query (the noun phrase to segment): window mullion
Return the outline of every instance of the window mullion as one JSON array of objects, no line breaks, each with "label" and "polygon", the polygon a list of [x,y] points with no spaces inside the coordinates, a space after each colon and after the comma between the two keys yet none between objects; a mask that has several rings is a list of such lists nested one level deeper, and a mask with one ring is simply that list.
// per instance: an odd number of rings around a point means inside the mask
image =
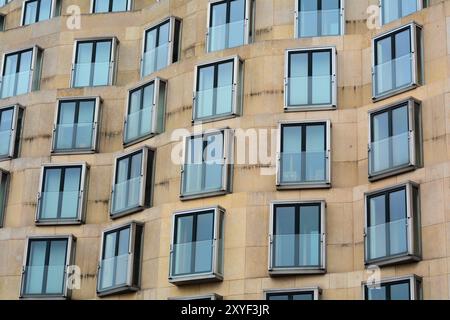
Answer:
[{"label": "window mullion", "polygon": [[48,270],[49,266],[50,254],[51,240],[46,240],[46,248],[45,257],[44,268],[41,292],[42,294],[46,294],[47,292],[47,288]]},{"label": "window mullion", "polygon": [[192,236],[192,247],[191,266],[191,274],[197,273],[196,272],[195,268],[196,258],[196,251],[197,243],[198,215],[200,214],[194,214],[193,217]]}]

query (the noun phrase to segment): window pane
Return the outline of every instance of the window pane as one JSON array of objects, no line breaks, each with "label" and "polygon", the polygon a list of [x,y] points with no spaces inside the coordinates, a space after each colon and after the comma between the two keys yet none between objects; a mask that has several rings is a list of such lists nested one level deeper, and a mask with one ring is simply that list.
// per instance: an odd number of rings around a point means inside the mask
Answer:
[{"label": "window pane", "polygon": [[373,117],[372,126],[373,135],[372,139],[373,143],[372,150],[372,168],[374,172],[384,171],[390,167],[390,151],[389,126],[389,112],[383,112],[385,113],[378,114]]},{"label": "window pane", "polygon": [[389,231],[390,237],[390,255],[405,253],[408,251],[407,234],[407,223],[406,200],[406,194],[405,190],[401,190],[389,194],[389,198],[390,212],[390,227]]},{"label": "window pane", "polygon": [[295,206],[288,207],[286,206],[276,207],[275,216],[274,245],[274,267],[289,267],[295,265],[295,245],[296,241],[295,222]]},{"label": "window pane", "polygon": [[19,72],[17,76],[17,84],[16,95],[17,95],[29,92],[30,74],[33,52],[34,51],[30,50],[28,51],[22,52],[20,55],[20,59]]},{"label": "window pane", "polygon": [[30,243],[26,277],[25,294],[43,294],[43,284],[45,269],[45,262],[47,242],[45,241],[31,241]]},{"label": "window pane", "polygon": [[196,109],[197,118],[201,118],[211,116],[213,115],[214,95],[214,66],[207,67],[203,67],[199,69],[199,79],[198,86],[197,90],[198,90],[196,99],[198,99],[196,104],[197,110]]},{"label": "window pane", "polygon": [[79,194],[80,190],[81,168],[80,167],[76,168],[66,168],[65,171],[63,190],[62,196],[61,212],[61,218],[75,218],[78,216]]},{"label": "window pane", "polygon": [[410,40],[410,32],[408,27],[408,29],[399,33],[395,34],[395,53],[396,57],[395,66],[395,78],[396,88],[403,87],[401,86],[409,85],[412,81],[411,45]]},{"label": "window pane", "polygon": [[367,288],[368,301],[369,300],[386,300],[386,287],[384,286],[382,286],[378,288]]},{"label": "window pane", "polygon": [[118,252],[116,264],[115,277],[115,285],[121,285],[127,283],[128,273],[128,263],[129,245],[130,229],[126,228],[119,232]]},{"label": "window pane", "polygon": [[114,271],[116,259],[116,241],[118,233],[116,232],[111,232],[105,235],[105,242],[103,246],[103,259],[101,267],[101,277],[100,288],[102,289],[110,287],[114,285]]},{"label": "window pane", "polygon": [[223,138],[222,133],[218,135],[210,135],[206,137],[207,144],[204,153],[205,159],[205,190],[211,190],[220,189],[222,185],[223,149]]},{"label": "window pane", "polygon": [[109,1],[111,0],[95,0],[95,9],[94,11],[98,13],[104,12],[108,12],[109,10]]},{"label": "window pane", "polygon": [[372,197],[369,201],[370,211],[368,236],[369,238],[369,255],[370,259],[374,259],[386,256],[386,216],[385,195],[380,195],[382,196]]},{"label": "window pane", "polygon": [[306,166],[306,173],[305,171],[307,181],[322,181],[326,179],[326,175],[325,142],[325,126],[321,125],[313,125],[307,126],[306,133],[307,134],[306,141],[306,152],[305,156]]},{"label": "window pane", "polygon": [[74,86],[76,87],[89,86],[91,81],[92,54],[93,48],[93,43],[88,42],[86,43],[79,43],[77,50],[77,56],[75,70],[75,75]]},{"label": "window pane", "polygon": [[193,248],[192,244],[193,238],[193,224],[194,216],[190,215],[182,216],[177,218],[177,226],[175,242],[174,253],[174,262],[173,266],[175,275],[182,274],[187,274],[191,272],[192,258]]},{"label": "window pane", "polygon": [[302,126],[283,126],[283,137],[282,141],[283,147],[283,151],[281,167],[281,181],[286,183],[300,181],[301,179],[301,175],[302,159],[301,155],[302,147]]},{"label": "window pane", "polygon": [[302,294],[295,294],[292,296],[293,300],[314,300],[314,295],[311,293],[304,293]]},{"label": "window pane", "polygon": [[198,273],[204,272],[208,272],[212,271],[212,258],[213,248],[212,244],[213,238],[214,214],[213,212],[205,214],[199,214],[197,217],[197,241],[195,245],[195,272]]},{"label": "window pane", "polygon": [[289,300],[289,296],[286,294],[273,294],[268,296],[268,300],[279,301],[287,301]]},{"label": "window pane", "polygon": [[232,96],[233,90],[232,86],[233,82],[233,67],[234,63],[232,62],[227,63],[219,64],[218,69],[218,79],[216,101],[216,115],[224,114],[232,112]]},{"label": "window pane", "polygon": [[409,282],[407,283],[402,283],[394,284],[390,286],[391,292],[391,300],[410,300],[410,293]]},{"label": "window pane", "polygon": [[24,24],[25,25],[31,24],[35,22],[36,22],[37,11],[38,1],[34,1],[30,2],[26,2],[25,5]]},{"label": "window pane", "polygon": [[314,52],[313,55],[312,83],[312,104],[331,104],[331,57],[330,52]]},{"label": "window pane", "polygon": [[95,59],[94,71],[93,80],[93,86],[102,85],[107,85],[109,81],[109,73],[111,54],[111,41],[105,41],[103,42],[97,42],[96,48]]},{"label": "window pane", "polygon": [[51,14],[52,0],[40,0],[40,5],[38,21],[41,21],[46,20],[51,18]]},{"label": "window pane", "polygon": [[76,135],[75,147],[81,149],[88,149],[93,147],[92,137],[93,133],[93,127],[95,108],[95,101],[80,101],[79,106],[78,121]]},{"label": "window pane", "polygon": [[12,120],[13,120],[14,109],[10,108],[12,109],[6,109],[2,111],[0,111],[0,156],[5,156],[9,154],[11,139]]},{"label": "window pane", "polygon": [[55,241],[51,241],[47,281],[46,294],[63,294],[65,275],[66,254],[67,242],[66,240],[59,240]]},{"label": "window pane", "polygon": [[299,255],[300,259],[300,266],[320,266],[320,260],[320,207],[316,206],[301,206],[300,211],[300,245],[299,249],[300,249]]},{"label": "window pane", "polygon": [[308,53],[297,53],[289,55],[290,59],[290,71],[289,88],[288,86],[289,94],[289,98],[288,105],[307,105],[309,102],[308,95],[309,89],[308,66]]},{"label": "window pane", "polygon": [[407,164],[409,164],[410,160],[409,153],[409,131],[408,106],[403,107],[394,109],[392,112],[393,137],[392,142],[392,154],[393,160],[392,166],[395,167]]},{"label": "window pane", "polygon": [[59,109],[59,120],[56,139],[56,149],[71,149],[73,146],[74,124],[75,115],[76,107],[76,102],[61,102]]},{"label": "window pane", "polygon": [[393,74],[392,61],[394,57],[392,57],[392,42],[391,37],[387,37],[376,42],[377,67],[376,68],[376,82],[377,88],[376,93],[379,94],[390,90],[393,88],[392,75]]},{"label": "window pane", "polygon": [[322,0],[322,7],[321,18],[322,22],[321,25],[322,31],[321,29],[322,35],[340,35],[340,8],[339,6],[340,0]]},{"label": "window pane", "polygon": [[310,37],[314,36],[319,35],[318,23],[319,19],[319,0],[315,0],[305,1],[297,0],[300,2],[299,11],[299,33],[300,37]]},{"label": "window pane", "polygon": [[245,9],[245,0],[236,0],[230,2],[230,12],[229,31],[228,29],[229,34],[229,38],[227,47],[230,48],[239,46],[244,44],[244,31]]},{"label": "window pane", "polygon": [[114,12],[123,11],[127,11],[127,0],[112,0],[112,11]]},{"label": "window pane", "polygon": [[44,171],[44,185],[42,197],[42,203],[41,207],[40,218],[45,219],[56,219],[58,216],[58,209],[60,193],[60,188],[62,169],[55,169],[45,168]]}]

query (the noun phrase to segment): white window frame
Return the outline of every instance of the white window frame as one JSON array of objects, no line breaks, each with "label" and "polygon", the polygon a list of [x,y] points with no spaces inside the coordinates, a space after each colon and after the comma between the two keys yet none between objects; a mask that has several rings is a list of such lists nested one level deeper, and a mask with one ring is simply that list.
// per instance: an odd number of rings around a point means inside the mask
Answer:
[{"label": "white window frame", "polygon": [[[428,7],[428,0],[416,0],[417,2],[417,11],[410,14],[414,14]],[[379,0],[379,4],[378,5],[380,9],[380,21],[379,19],[380,26],[382,26],[394,22],[395,20],[392,21],[387,23],[383,23],[384,18],[383,13],[383,0]],[[403,16],[397,19],[397,20],[402,18],[407,16]]]},{"label": "white window frame", "polygon": [[422,277],[421,277],[414,274],[412,275],[397,277],[391,277],[383,279],[378,283],[370,283],[367,281],[362,281],[362,299],[366,301],[366,290],[365,290],[368,285],[379,285],[392,283],[404,281],[409,280],[410,290],[410,294],[411,300],[422,300],[423,296]]},{"label": "white window frame", "polygon": [[[411,97],[405,100],[390,104],[386,106],[369,111],[368,124],[368,172],[369,180],[373,182],[391,176],[406,172],[415,170],[423,166],[423,147],[422,118],[421,114],[422,112],[421,101],[418,100]],[[372,155],[371,157],[372,149],[372,119],[374,115],[381,113],[402,105],[407,103],[408,113],[409,139],[409,163],[403,166],[389,169],[378,172],[371,172],[372,164]],[[416,128],[416,120],[420,123],[420,128]]]},{"label": "white window frame", "polygon": [[[101,106],[102,100],[99,96],[94,96],[92,97],[71,97],[61,98],[57,99],[56,106],[52,135],[51,153],[60,155],[65,154],[79,154],[94,153],[98,151],[99,138],[100,124]],[[77,149],[63,150],[59,151],[56,147],[56,143],[58,120],[60,109],[61,103],[68,102],[86,101],[87,100],[95,100],[94,115],[92,132],[92,141],[90,149],[83,149],[81,150]]]},{"label": "white window frame", "polygon": [[3,228],[6,214],[7,203],[9,194],[10,177],[10,173],[7,171],[0,168],[0,185],[4,183],[5,191],[3,202],[3,206],[0,209],[0,229]]},{"label": "white window frame", "polygon": [[[96,292],[98,297],[104,297],[120,293],[135,292],[140,290],[140,284],[142,277],[142,271],[143,255],[145,224],[137,221],[132,221],[120,225],[111,227],[103,230],[101,235],[100,252],[97,271]],[[102,271],[101,266],[103,259],[105,236],[108,233],[127,227],[130,229],[129,236],[129,251],[130,258],[128,262],[127,275],[127,284],[107,290],[100,290],[101,273]],[[137,253],[140,256],[138,273],[137,278],[138,278],[137,283],[133,283],[135,265],[134,264],[134,258]],[[138,249],[136,244],[137,236],[137,227],[142,228],[141,231],[140,247]]]},{"label": "white window frame", "polygon": [[[340,16],[340,31],[341,31],[339,35],[333,35],[333,37],[346,35],[345,30],[346,25],[345,16],[345,0],[340,0],[341,1]],[[310,37],[299,37],[299,31],[298,33],[299,23],[299,14],[300,10],[299,6],[299,2],[298,0],[294,0],[295,2],[295,9],[294,13],[295,19],[294,28],[294,37],[295,39],[304,38],[312,38]],[[319,35],[317,36],[313,36],[316,37],[323,37],[323,35]]]},{"label": "white window frame", "polygon": [[[115,85],[117,76],[118,66],[118,56],[119,40],[114,36],[112,37],[105,37],[83,38],[77,39],[74,41],[72,61],[70,81],[70,88],[89,88],[111,86]],[[75,68],[79,43],[99,41],[103,41],[111,40],[111,45],[109,75],[108,84],[104,85],[90,86],[85,86],[79,87],[75,86]]]},{"label": "white window frame", "polygon": [[[424,46],[423,27],[413,21],[412,23],[406,24],[378,35],[372,39],[372,99],[374,102],[382,100],[416,88],[424,84],[424,52],[423,48]],[[409,28],[411,45],[412,65],[412,79],[411,84],[397,89],[394,89],[378,95],[376,93],[377,80],[375,71],[376,67],[375,63],[377,54],[376,43],[381,39],[401,31]],[[418,33],[420,33],[420,45],[416,42]],[[418,57],[418,53],[420,53],[420,58]],[[419,80],[419,75],[421,76]]]},{"label": "white window frame", "polygon": [[[130,146],[148,139],[153,137],[164,132],[165,128],[165,117],[166,119],[165,111],[167,107],[168,87],[168,81],[158,77],[156,77],[151,79],[129,89],[127,93],[123,130],[123,146]],[[151,115],[152,117],[152,121],[150,133],[141,137],[131,140],[127,142],[126,137],[128,118],[128,114],[130,106],[131,99],[130,98],[133,91],[141,89],[145,86],[150,85],[152,82],[154,85],[154,92],[152,102],[153,107]],[[163,119],[162,127],[158,129],[158,116],[161,112]],[[161,84],[164,84],[165,87],[164,96],[161,96],[160,93]],[[162,110],[160,110],[161,103],[163,103]]]},{"label": "white window frame", "polygon": [[[21,148],[21,137],[23,129],[24,120],[25,114],[25,108],[18,104],[13,105],[9,105],[4,107],[0,107],[0,111],[6,109],[13,108],[13,115],[11,131],[10,146],[8,155],[0,158],[0,161],[10,160],[18,156],[19,151]],[[18,143],[16,146],[16,141],[18,138]]]},{"label": "white window frame", "polygon": [[[117,11],[99,12],[94,12],[95,9],[94,4],[96,0],[90,0],[90,14],[98,14],[115,13],[120,13],[132,11],[134,7],[134,1],[132,0],[127,0],[127,10],[125,11]],[[113,0],[108,0],[111,1]]]},{"label": "white window frame", "polygon": [[[157,23],[153,23],[145,27],[143,33],[141,54],[140,63],[140,73],[141,79],[151,76],[155,73],[166,68],[175,63],[181,60],[181,47],[182,37],[183,23],[182,19],[176,16],[170,16],[158,21]],[[146,36],[148,31],[166,23],[169,22],[169,41],[167,61],[167,66],[163,69],[157,70],[147,75],[144,75],[144,58],[146,46]],[[179,41],[178,46],[178,57],[177,61],[173,60],[174,47],[175,41]],[[179,38],[180,39],[176,39],[177,35],[175,33],[175,24],[176,22],[180,23]]]},{"label": "white window frame", "polygon": [[2,57],[2,61],[0,73],[0,94],[2,90],[3,80],[3,75],[6,59],[6,57],[13,54],[17,54],[28,50],[32,50],[32,59],[30,68],[29,72],[30,72],[29,84],[27,92],[3,98],[0,97],[0,99],[4,99],[14,97],[31,93],[40,89],[40,84],[42,68],[43,57],[44,51],[41,47],[35,45],[31,47],[25,47],[18,50],[12,50],[4,53]]},{"label": "white window frame", "polygon": [[[325,200],[318,200],[316,201],[313,200],[309,201],[272,201],[270,204],[269,236],[268,250],[268,271],[271,276],[282,275],[309,274],[321,274],[326,273],[326,250],[327,246],[326,237],[326,204]],[[275,207],[278,205],[306,205],[315,204],[320,205],[320,233],[321,237],[320,254],[321,265],[317,268],[305,267],[283,268],[277,268],[273,266],[274,235],[274,227]]]},{"label": "white window frame", "polygon": [[[256,4],[256,0],[245,0],[245,10],[244,21],[245,19],[244,28],[244,43],[241,45],[244,46],[252,43],[254,38],[255,26],[254,22],[255,20]],[[212,6],[216,4],[225,1],[223,0],[208,0],[207,18],[206,37],[205,44],[206,44],[205,48],[207,53],[211,52],[220,51],[222,50],[209,51],[210,39],[210,33],[209,31],[211,23],[211,10]],[[224,50],[230,49],[227,46]]]},{"label": "white window frame", "polygon": [[[36,21],[32,23],[28,24],[25,24],[25,12],[26,6],[29,2],[36,1],[34,0],[23,0],[22,8],[21,13],[21,22],[20,26],[26,26],[41,22],[43,21],[50,20],[60,15],[61,8],[62,4],[62,0],[52,0],[50,15],[49,19],[44,20],[40,21]],[[39,12],[36,12],[36,15],[39,15]]]},{"label": "white window frame", "polygon": [[[204,123],[218,121],[240,116],[242,115],[244,95],[244,61],[237,55],[229,57],[215,59],[207,62],[199,64],[195,66],[194,75],[193,102],[192,123],[194,124],[197,122]],[[197,112],[196,108],[198,75],[200,69],[209,65],[217,65],[228,62],[233,61],[233,68],[232,101],[231,112],[223,115],[215,115],[201,118],[197,118]]]},{"label": "white window frame", "polygon": [[[332,163],[331,140],[331,132],[332,126],[330,120],[316,120],[294,121],[280,121],[278,125],[277,150],[277,163],[276,167],[277,169],[276,180],[277,190],[289,190],[308,189],[312,189],[331,188],[331,169]],[[281,184],[281,148],[283,141],[281,140],[282,136],[282,130],[284,125],[304,125],[313,124],[315,123],[321,123],[325,125],[326,129],[326,154],[327,162],[326,175],[326,179],[324,182],[316,183],[315,182],[311,183],[307,182],[303,183],[298,183],[298,182],[287,184]]]},{"label": "white window frame", "polygon": [[[337,51],[335,47],[315,47],[313,48],[299,48],[287,49],[285,53],[285,65],[284,88],[284,108],[285,112],[294,111],[303,111],[326,110],[333,110],[337,108]],[[322,51],[325,50],[331,50],[331,72],[330,76],[331,80],[331,87],[332,91],[331,96],[331,104],[319,105],[292,106],[288,104],[289,90],[289,76],[290,68],[289,58],[292,53],[311,53],[315,51]]]},{"label": "white window frame", "polygon": [[[175,212],[172,217],[172,231],[170,248],[169,269],[169,283],[176,285],[182,285],[191,283],[223,281],[224,276],[224,258],[219,259],[219,254],[224,257],[225,249],[224,247],[225,243],[225,231],[224,233],[225,224],[226,210],[218,205],[214,207],[209,207]],[[175,227],[177,218],[182,215],[196,214],[208,211],[214,211],[214,223],[213,246],[214,246],[212,256],[212,271],[200,274],[185,275],[179,276],[174,276],[172,272],[173,270],[174,256],[173,258],[176,232]],[[219,252],[219,244],[218,240],[220,232],[222,232],[222,252]],[[222,263],[220,265],[220,259]]]},{"label": "white window frame", "polygon": [[263,294],[264,296],[264,300],[268,300],[269,295],[272,294],[296,294],[313,293],[314,300],[321,300],[322,290],[320,287],[308,287],[310,288],[292,289],[268,289],[264,290]]},{"label": "white window frame", "polygon": [[[229,128],[222,129],[215,129],[189,135],[183,138],[183,150],[181,170],[180,196],[180,200],[184,201],[189,200],[211,197],[228,194],[233,192],[234,154],[234,130]],[[185,179],[184,173],[185,173],[187,151],[190,140],[196,137],[213,134],[217,134],[221,133],[223,137],[223,160],[224,158],[222,174],[222,187],[220,190],[211,192],[201,192],[194,194],[184,194],[183,190]]]},{"label": "white window frame", "polygon": [[[156,150],[147,146],[146,146],[118,155],[114,160],[114,167],[110,200],[109,209],[110,218],[115,219],[141,211],[147,208],[152,206],[154,190],[155,169],[156,159]],[[142,153],[141,168],[141,181],[140,185],[139,206],[132,208],[119,212],[113,213],[114,201],[115,184],[117,172],[118,166],[117,168],[118,161],[123,158],[139,152]],[[146,194],[146,185],[149,173],[151,176],[151,190],[150,194]],[[152,172],[148,172],[147,168],[149,159],[149,153],[153,153],[153,163],[151,164],[151,168]]]},{"label": "white window frame", "polygon": [[[66,163],[59,164],[53,163],[49,164],[45,164],[41,166],[41,170],[39,184],[39,190],[37,196],[37,204],[35,214],[35,221],[36,225],[72,225],[83,224],[85,220],[86,213],[89,170],[89,165],[83,161],[79,163]],[[74,167],[81,167],[80,180],[80,186],[78,204],[78,211],[76,219],[58,220],[60,219],[44,220],[40,219],[40,209],[42,198],[44,177],[46,168],[72,168]]]},{"label": "white window frame", "polygon": [[[420,185],[409,180],[408,182],[365,193],[364,198],[365,211],[364,220],[364,260],[366,266],[372,265],[383,266],[397,265],[406,262],[416,262],[422,260],[421,217],[421,210],[420,205],[421,201],[420,192]],[[377,194],[381,194],[395,190],[405,188],[406,204],[407,234],[408,239],[407,240],[408,252],[405,254],[399,254],[373,259],[369,259],[368,254],[369,237],[368,230],[369,199]],[[413,191],[414,187],[416,189],[418,198],[415,200]],[[414,212],[414,201],[417,200],[417,212]],[[417,225],[417,230],[415,229]]]},{"label": "white window frame", "polygon": [[[76,237],[72,235],[49,235],[47,236],[28,236],[26,239],[25,251],[24,252],[22,269],[21,274],[21,280],[19,297],[24,300],[27,299],[33,299],[31,300],[42,299],[67,300],[71,298],[72,293],[72,289],[68,286],[69,282],[69,272],[69,267],[73,265],[75,261],[75,257]],[[25,284],[26,271],[29,247],[32,240],[59,240],[59,239],[67,241],[66,262],[65,269],[63,294],[62,296],[36,295],[31,296],[24,294]]]}]

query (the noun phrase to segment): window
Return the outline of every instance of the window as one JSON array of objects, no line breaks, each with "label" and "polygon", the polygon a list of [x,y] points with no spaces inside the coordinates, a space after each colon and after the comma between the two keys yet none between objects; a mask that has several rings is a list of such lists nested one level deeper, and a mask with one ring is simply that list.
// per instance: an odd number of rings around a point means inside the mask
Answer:
[{"label": "window", "polygon": [[423,83],[422,70],[422,27],[413,23],[411,24],[394,30],[376,37],[373,41],[374,50],[373,85],[373,100],[379,100],[407,90],[412,89]]},{"label": "window", "polygon": [[308,37],[344,35],[345,22],[344,7],[344,0],[296,0],[296,26],[295,30],[296,38]]},{"label": "window", "polygon": [[41,170],[40,190],[38,194],[38,202],[36,216],[36,224],[78,224],[84,222],[85,205],[86,199],[85,191],[87,188],[87,173],[88,169],[87,164],[59,165],[44,165]]},{"label": "window", "polygon": [[3,226],[4,218],[6,210],[7,199],[8,195],[9,181],[10,177],[8,172],[4,170],[0,169],[0,228],[4,227]]},{"label": "window", "polygon": [[209,2],[207,44],[207,51],[209,52],[227,49],[244,45],[250,43],[253,35],[253,26],[254,4],[253,0],[212,0]]},{"label": "window", "polygon": [[321,273],[325,272],[325,252],[326,248],[325,241],[325,201],[319,201],[317,202],[274,202],[271,206],[271,224],[269,237],[270,241],[269,254],[269,272],[272,274],[290,274],[313,273]]},{"label": "window", "polygon": [[415,275],[405,277],[389,279],[382,280],[381,283],[370,284],[368,283],[363,283],[363,288],[364,300],[422,300],[422,278]]},{"label": "window", "polygon": [[405,184],[366,194],[365,198],[366,204],[365,250],[365,259],[366,265],[375,264],[379,266],[397,264],[401,262],[413,261],[417,261],[421,260],[421,240],[420,203],[419,186],[411,182]]},{"label": "window", "polygon": [[133,222],[123,226],[111,228],[103,232],[102,237],[101,251],[98,271],[97,284],[97,292],[98,296],[104,296],[119,293],[138,291],[140,286],[142,257],[143,251],[143,235],[144,227],[143,223]]},{"label": "window", "polygon": [[61,0],[25,0],[23,4],[22,19],[22,24],[23,26],[50,19],[55,16],[60,15],[61,4]]},{"label": "window", "polygon": [[124,144],[134,143],[161,133],[164,132],[165,120],[165,112],[167,88],[167,81],[157,78],[143,85],[129,91],[126,116],[124,126]]},{"label": "window", "polygon": [[5,19],[6,19],[5,15],[4,15],[0,13],[0,32],[5,30],[5,23],[6,23]]},{"label": "window", "polygon": [[13,0],[0,0],[0,7],[4,6]]},{"label": "window", "polygon": [[147,146],[136,151],[119,156],[116,160],[115,164],[112,193],[110,212],[111,217],[115,218],[138,211],[151,206],[153,187],[153,176],[155,156],[155,152]]},{"label": "window", "polygon": [[381,0],[381,25],[386,24],[411,14],[422,9],[427,7],[427,0]]},{"label": "window", "polygon": [[131,9],[132,4],[132,0],[91,0],[91,12],[94,13],[118,12],[126,11],[130,11]]},{"label": "window", "polygon": [[79,87],[102,86],[113,85],[115,73],[115,63],[116,49],[118,42],[116,38],[112,38],[108,39],[84,40],[79,40],[75,42],[75,48],[74,61],[72,71],[72,87]]},{"label": "window", "polygon": [[182,166],[181,199],[184,200],[201,197],[219,195],[231,192],[233,167],[231,163],[233,158],[233,131],[229,129],[219,131],[213,131],[203,134],[190,136],[185,138],[184,161],[184,165]]},{"label": "window", "polygon": [[39,89],[41,66],[43,51],[36,46],[22,51],[9,53],[4,55],[3,64],[0,95],[1,98],[5,98],[19,95],[31,92]]},{"label": "window", "polygon": [[58,102],[53,132],[52,153],[68,153],[95,152],[97,148],[100,99],[98,96],[91,98],[86,98],[76,99],[78,98],[60,99]]},{"label": "window", "polygon": [[15,106],[0,107],[0,161],[6,159],[17,158],[20,146],[20,141],[24,115],[24,108],[18,105],[13,105]]},{"label": "window", "polygon": [[295,49],[286,51],[285,90],[285,110],[306,109],[315,109],[334,108],[337,104],[336,58],[336,52],[335,48],[322,48],[318,49]]},{"label": "window", "polygon": [[278,146],[279,151],[278,164],[277,185],[279,189],[288,188],[327,188],[331,186],[330,175],[330,136],[331,124],[329,121],[319,122],[307,122],[297,123],[285,122],[281,123],[279,129],[281,137]]},{"label": "window", "polygon": [[207,294],[209,295],[197,296],[187,297],[183,297],[169,298],[168,300],[190,301],[204,301],[219,300],[223,300],[223,297],[219,295],[215,294]]},{"label": "window", "polygon": [[316,288],[295,289],[289,290],[269,290],[265,291],[265,300],[284,301],[310,300],[319,300],[321,293],[322,292],[320,288],[316,287]]},{"label": "window", "polygon": [[371,112],[369,114],[369,178],[373,181],[382,178],[418,168],[422,166],[423,159],[422,146],[421,107],[421,103],[413,99],[409,99]]},{"label": "window", "polygon": [[241,114],[243,95],[243,63],[238,56],[230,59],[221,60],[214,62],[197,66],[195,71],[196,77],[194,93],[194,104],[193,121],[205,121],[219,119],[239,115]]},{"label": "window", "polygon": [[144,40],[141,64],[141,76],[144,77],[152,73],[162,69],[173,63],[178,62],[180,58],[181,44],[181,20],[174,17],[170,17],[161,23],[148,29],[144,33]]},{"label": "window", "polygon": [[68,280],[68,269],[74,262],[75,243],[76,239],[72,236],[55,236],[51,237],[28,237],[27,244],[24,257],[25,257],[22,273],[21,292],[20,298],[70,298],[71,290],[67,284]]},{"label": "window", "polygon": [[171,247],[170,269],[169,280],[171,283],[182,284],[192,281],[215,281],[223,279],[223,261],[224,249],[223,245],[224,225],[223,221],[224,219],[225,210],[219,207],[214,207],[201,210],[180,212],[174,215],[174,222],[173,237]]}]

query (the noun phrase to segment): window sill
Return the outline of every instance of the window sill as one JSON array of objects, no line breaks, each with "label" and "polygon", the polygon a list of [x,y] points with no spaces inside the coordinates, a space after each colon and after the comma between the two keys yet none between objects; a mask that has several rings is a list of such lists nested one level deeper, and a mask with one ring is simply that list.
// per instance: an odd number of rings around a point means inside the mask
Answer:
[{"label": "window sill", "polygon": [[420,168],[419,166],[408,164],[408,165],[393,169],[388,170],[375,174],[369,174],[369,180],[370,182],[374,182],[390,177],[398,175],[416,170]]},{"label": "window sill", "polygon": [[373,260],[365,261],[365,266],[375,265],[380,267],[384,266],[388,266],[407,263],[418,262],[422,260],[421,256],[417,255],[406,254],[402,254],[402,255],[395,256],[377,259]]},{"label": "window sill", "polygon": [[64,226],[77,225],[81,225],[84,223],[81,219],[69,220],[64,221],[55,219],[56,220],[36,220],[35,223],[36,226],[59,226],[63,225]]},{"label": "window sill", "polygon": [[4,161],[8,161],[13,159],[13,157],[9,156],[0,156],[0,162]]},{"label": "window sill", "polygon": [[303,106],[286,106],[284,107],[284,111],[287,113],[295,112],[310,111],[327,111],[336,110],[338,106],[329,104],[330,105],[321,105],[313,106],[315,105]]},{"label": "window sill", "polygon": [[233,113],[232,113],[224,115],[211,117],[203,118],[192,119],[192,125],[194,126],[200,124],[209,123],[226,120],[236,118],[240,116],[239,114]]},{"label": "window sill", "polygon": [[77,150],[73,149],[75,150],[69,150],[59,151],[57,150],[51,151],[51,155],[53,156],[66,155],[74,155],[81,154],[79,155],[91,154],[95,154],[96,152],[96,151],[91,149],[87,150]]},{"label": "window sill", "polygon": [[300,275],[304,274],[308,275],[317,274],[324,274],[326,273],[326,269],[321,267],[312,267],[310,268],[276,268],[269,270],[269,275],[272,277],[282,276],[289,275]]},{"label": "window sill", "polygon": [[317,182],[319,183],[301,183],[285,184],[281,184],[277,185],[277,190],[290,190],[309,189],[329,189],[333,186],[331,186],[331,182],[321,182],[323,183]]},{"label": "window sill", "polygon": [[372,101],[375,102],[377,102],[397,95],[405,92],[413,90],[420,86],[419,84],[413,83],[409,85],[398,89],[396,89],[380,95],[372,97]]},{"label": "window sill", "polygon": [[197,199],[208,198],[219,196],[223,196],[230,193],[232,193],[226,190],[221,190],[219,191],[209,192],[194,194],[184,195],[180,195],[180,199],[181,201],[185,201]]},{"label": "window sill", "polygon": [[197,283],[215,282],[219,282],[223,280],[223,276],[221,275],[216,274],[212,273],[208,273],[206,274],[193,275],[179,276],[169,277],[169,282],[175,285],[183,285]]},{"label": "window sill", "polygon": [[129,215],[142,211],[146,209],[146,207],[143,207],[142,206],[138,207],[132,208],[115,213],[110,213],[110,218],[114,220],[117,219],[121,218],[125,216]]},{"label": "window sill", "polygon": [[68,300],[71,298],[62,295],[58,296],[46,295],[38,295],[34,296],[24,295],[22,296],[21,294],[20,299],[21,300]]},{"label": "window sill", "polygon": [[146,140],[151,139],[156,136],[160,134],[161,133],[151,133],[141,137],[135,139],[128,142],[123,141],[123,144],[124,148],[127,148],[137,144]]},{"label": "window sill", "polygon": [[105,297],[117,294],[121,294],[139,291],[141,289],[140,288],[136,286],[131,286],[125,285],[123,286],[117,287],[110,289],[102,291],[97,291],[97,296],[100,297]]}]

